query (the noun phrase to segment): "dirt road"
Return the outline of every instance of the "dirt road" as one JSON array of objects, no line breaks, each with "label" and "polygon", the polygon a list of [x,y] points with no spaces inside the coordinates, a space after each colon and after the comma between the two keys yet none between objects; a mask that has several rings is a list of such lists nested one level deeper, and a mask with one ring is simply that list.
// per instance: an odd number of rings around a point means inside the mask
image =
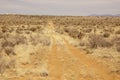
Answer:
[{"label": "dirt road", "polygon": [[[52,37],[53,42],[49,58],[49,69],[48,67],[49,72],[49,76],[51,79],[49,80],[117,80],[112,78],[114,77],[111,75],[110,74],[109,70],[106,68],[108,67],[102,64],[97,62],[98,61],[84,54],[83,52],[69,44],[69,42],[62,36],[56,33],[52,33],[53,39]],[[59,46],[60,41],[59,40],[59,39],[64,42],[63,43],[62,46]],[[51,26],[53,26],[52,22],[51,24],[50,22]]]},{"label": "dirt road", "polygon": [[77,49],[66,42],[61,47],[57,46],[55,39],[54,38],[53,42],[51,53],[50,52],[48,67],[50,68],[48,68],[50,80],[115,80],[111,77],[113,76],[110,76],[109,71],[106,66],[99,63],[94,59],[91,58],[85,55]]}]

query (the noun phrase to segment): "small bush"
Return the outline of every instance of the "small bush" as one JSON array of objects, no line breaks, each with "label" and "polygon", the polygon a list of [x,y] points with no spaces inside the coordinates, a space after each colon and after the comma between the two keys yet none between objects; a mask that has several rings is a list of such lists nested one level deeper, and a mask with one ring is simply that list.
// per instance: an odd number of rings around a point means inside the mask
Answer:
[{"label": "small bush", "polygon": [[111,40],[113,44],[116,44],[120,42],[120,37],[115,37]]},{"label": "small bush", "polygon": [[115,39],[114,37],[112,41],[115,46],[117,51],[120,52],[120,37],[115,37]]},{"label": "small bush", "polygon": [[79,31],[78,39],[82,39],[84,37],[84,33],[80,32]]},{"label": "small bush", "polygon": [[13,59],[9,61],[8,62],[6,66],[8,68],[15,68],[16,61]]},{"label": "small bush", "polygon": [[69,31],[69,35],[74,38],[78,38],[79,33],[80,34],[78,30],[76,29],[72,29]]},{"label": "small bush", "polygon": [[107,38],[111,35],[109,33],[105,33],[104,32],[103,37]]},{"label": "small bush", "polygon": [[0,39],[3,38],[3,34],[4,33],[0,32]]},{"label": "small bush", "polygon": [[6,68],[5,62],[2,60],[0,60],[0,73],[1,75],[5,72]]},{"label": "small bush", "polygon": [[76,29],[67,29],[66,27],[65,32],[67,32],[71,37],[75,38],[82,39],[84,35],[84,33],[80,32]]},{"label": "small bush", "polygon": [[48,73],[47,72],[43,72],[39,75],[42,77],[47,77],[48,75]]},{"label": "small bush", "polygon": [[15,43],[11,41],[5,40],[1,43],[2,48],[3,47],[4,48],[8,46],[13,47],[15,46]]},{"label": "small bush", "polygon": [[12,54],[10,55],[15,55],[14,49],[11,47],[7,47],[5,49],[5,53],[8,55]]},{"label": "small bush", "polygon": [[68,28],[64,28],[64,31],[68,33],[69,31],[69,29]]},{"label": "small bush", "polygon": [[93,30],[89,28],[84,30],[83,31],[83,32],[88,33],[89,33]]},{"label": "small bush", "polygon": [[86,42],[82,41],[80,41],[79,46],[85,46],[86,44]]},{"label": "small bush", "polygon": [[29,29],[33,32],[34,32],[38,29],[34,27],[33,27]]},{"label": "small bush", "polygon": [[91,34],[89,37],[89,44],[91,48],[104,47],[111,47],[113,44],[105,39],[101,36],[99,35]]},{"label": "small bush", "polygon": [[119,30],[114,33],[116,34],[120,34],[120,30]]},{"label": "small bush", "polygon": [[7,58],[2,55],[0,55],[1,56],[0,61],[0,74],[3,75],[6,69],[11,68],[15,68],[15,60],[9,60],[9,61],[5,59]]},{"label": "small bush", "polygon": [[26,44],[27,42],[27,38],[25,36],[19,35],[17,37],[17,34],[14,38],[17,45],[20,44]]},{"label": "small bush", "polygon": [[120,52],[120,43],[116,45],[116,49],[119,53]]}]

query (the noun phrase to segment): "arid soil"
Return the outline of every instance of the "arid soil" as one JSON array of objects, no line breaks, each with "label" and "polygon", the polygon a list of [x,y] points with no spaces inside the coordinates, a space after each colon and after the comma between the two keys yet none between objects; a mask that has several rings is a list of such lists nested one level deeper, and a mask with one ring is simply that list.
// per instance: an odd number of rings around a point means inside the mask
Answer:
[{"label": "arid soil", "polygon": [[[62,28],[55,27],[57,26],[54,22],[56,21],[49,19],[48,18],[47,22],[43,23],[44,27],[43,26],[42,31],[39,31],[41,29],[36,30],[34,29],[34,24],[33,27],[29,29],[33,31],[32,33],[27,32],[27,30],[26,29],[26,33],[22,32],[22,33],[17,29],[18,33],[13,31],[14,32],[8,33],[9,32],[2,33],[3,38],[1,40],[0,38],[1,43],[0,54],[0,80],[120,80],[120,54],[119,50],[117,51],[115,46],[114,46],[110,43],[102,43],[107,45],[108,46],[99,44],[97,42],[91,45],[80,46],[82,41],[86,41],[86,39],[80,40],[76,38],[76,34],[72,36],[70,35],[74,34],[73,32],[69,34],[65,33],[60,30]],[[15,26],[11,27],[14,29],[20,27],[13,27]],[[15,42],[15,47],[13,46],[13,42]],[[40,25],[35,25],[35,26],[39,26]],[[14,35],[15,37],[15,41],[14,40]],[[99,38],[97,35],[97,39]],[[93,35],[96,36],[96,35],[97,34]],[[92,40],[94,40],[93,37]],[[27,26],[22,26],[25,27]],[[2,28],[1,31],[3,30]],[[83,36],[78,36],[81,37]]]}]

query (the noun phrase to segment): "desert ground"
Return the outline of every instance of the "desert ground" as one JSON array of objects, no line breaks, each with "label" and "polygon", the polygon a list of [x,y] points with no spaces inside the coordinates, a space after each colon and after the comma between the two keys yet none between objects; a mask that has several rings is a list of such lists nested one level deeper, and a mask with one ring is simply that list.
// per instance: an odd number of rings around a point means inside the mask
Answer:
[{"label": "desert ground", "polygon": [[25,15],[14,15],[10,14],[12,15],[0,15],[0,80],[120,80],[120,17],[116,17],[88,16],[53,16]]}]

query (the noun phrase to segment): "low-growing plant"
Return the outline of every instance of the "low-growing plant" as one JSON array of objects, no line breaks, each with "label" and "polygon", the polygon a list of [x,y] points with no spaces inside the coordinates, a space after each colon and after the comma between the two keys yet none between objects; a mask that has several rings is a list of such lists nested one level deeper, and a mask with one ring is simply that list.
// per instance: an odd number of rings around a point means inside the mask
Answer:
[{"label": "low-growing plant", "polygon": [[107,32],[103,34],[103,37],[108,38],[110,35],[110,33],[107,33]]},{"label": "low-growing plant", "polygon": [[120,30],[118,30],[114,33],[116,34],[120,34]]},{"label": "low-growing plant", "polygon": [[78,37],[80,33],[77,29],[73,29],[69,30],[69,35],[74,38],[78,38]]},{"label": "low-growing plant", "polygon": [[116,49],[119,53],[120,51],[120,41],[117,45],[116,43]]},{"label": "low-growing plant", "polygon": [[15,55],[14,48],[12,47],[5,47],[4,49],[6,54],[9,55]]},{"label": "low-growing plant", "polygon": [[91,34],[89,37],[89,42],[90,48],[105,47],[111,47],[113,44],[109,41],[108,41],[101,36],[99,35]]}]

